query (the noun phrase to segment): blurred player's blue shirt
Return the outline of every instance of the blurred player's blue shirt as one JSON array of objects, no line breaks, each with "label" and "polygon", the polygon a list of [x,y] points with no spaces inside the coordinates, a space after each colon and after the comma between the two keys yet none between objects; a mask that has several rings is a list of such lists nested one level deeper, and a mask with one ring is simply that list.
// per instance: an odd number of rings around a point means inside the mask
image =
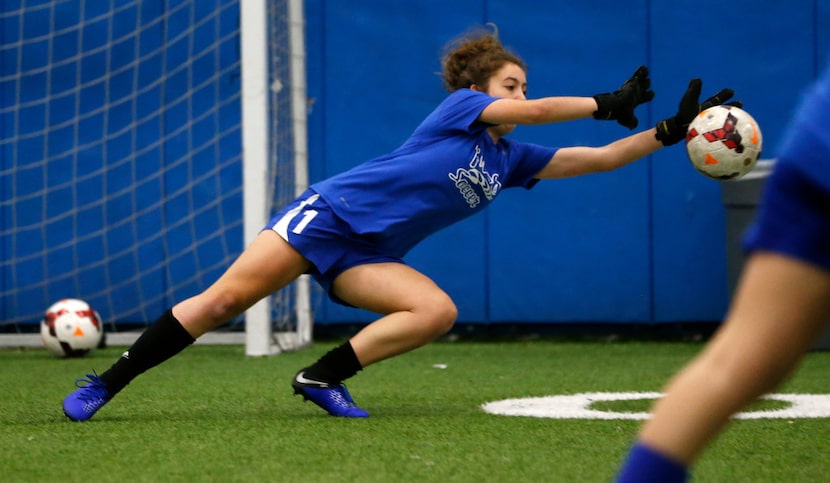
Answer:
[{"label": "blurred player's blue shirt", "polygon": [[830,151],[830,63],[829,61],[821,76],[806,93],[785,137],[780,152],[778,163],[793,164],[801,171],[814,180],[826,191],[830,192],[830,159],[828,155]]},{"label": "blurred player's blue shirt", "polygon": [[354,232],[367,237],[386,253],[401,257],[419,242],[431,234],[480,211],[489,205],[502,189],[513,187],[531,188],[537,181],[534,177],[550,160],[557,149],[502,139],[495,143],[485,130],[491,125],[476,121],[482,110],[496,99],[486,94],[468,89],[461,89],[449,95],[421,124],[404,144],[391,153],[361,164],[347,171],[310,186],[327,201],[337,215],[349,224]]},{"label": "blurred player's blue shirt", "polygon": [[770,251],[796,258],[826,270],[830,271],[830,129],[830,63],[818,80],[807,91],[784,139],[777,162],[769,179],[765,182],[762,200],[756,219],[744,236],[744,248],[749,252],[760,250]]}]

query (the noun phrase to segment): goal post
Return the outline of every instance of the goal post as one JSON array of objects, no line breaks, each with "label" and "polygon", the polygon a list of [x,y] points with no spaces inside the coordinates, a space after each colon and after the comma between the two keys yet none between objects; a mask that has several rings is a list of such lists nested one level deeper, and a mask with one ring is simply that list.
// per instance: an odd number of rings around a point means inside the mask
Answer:
[{"label": "goal post", "polygon": [[[302,0],[271,1],[267,0],[240,0],[240,30],[241,46],[244,200],[245,245],[249,245],[273,213],[308,187],[305,55],[304,31],[305,26]],[[261,300],[246,312],[245,331],[245,353],[250,356],[272,355],[287,350],[295,350],[310,344],[312,336],[311,290],[309,276],[303,275],[280,294]],[[286,297],[294,300],[286,307]]]},{"label": "goal post", "polygon": [[[0,226],[0,345],[32,344],[45,309],[60,298],[83,298],[102,315],[110,341],[120,344],[175,303],[204,290],[222,274],[275,212],[308,186],[304,16],[302,0],[179,0],[171,3],[134,0],[0,1]],[[312,288],[307,275],[203,339],[223,343],[245,344],[247,355],[263,355],[301,348],[311,342]]]},{"label": "goal post", "polygon": [[[257,227],[265,226],[270,210],[266,198],[268,181],[267,174],[269,147],[268,135],[269,111],[268,73],[267,0],[240,0],[240,49],[242,89],[241,105],[242,113],[243,181],[245,188],[243,198],[244,241],[247,247],[258,234]],[[259,301],[246,311],[245,339],[246,355],[266,355],[272,353],[270,298]]]}]

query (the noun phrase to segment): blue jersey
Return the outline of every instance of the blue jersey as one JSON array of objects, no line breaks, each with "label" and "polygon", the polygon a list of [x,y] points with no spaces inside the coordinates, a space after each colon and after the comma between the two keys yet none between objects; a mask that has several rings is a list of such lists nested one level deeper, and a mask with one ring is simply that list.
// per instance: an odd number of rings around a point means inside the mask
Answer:
[{"label": "blue jersey", "polygon": [[822,75],[807,92],[791,124],[782,146],[778,164],[794,164],[797,169],[803,172],[830,193],[830,135],[827,130],[830,125],[830,64],[829,62]]},{"label": "blue jersey", "polygon": [[764,193],[757,218],[745,235],[744,246],[747,251],[765,250],[794,257],[830,271],[830,134],[827,129],[830,118],[830,64],[822,75],[807,92],[788,130],[778,159],[769,180],[765,183]]},{"label": "blue jersey", "polygon": [[495,143],[485,130],[491,125],[476,120],[485,107],[497,99],[486,94],[462,88],[448,96],[421,124],[406,142],[393,152],[361,164],[347,171],[311,186],[351,228],[354,232],[371,240],[383,251],[392,255],[401,256],[430,234],[481,211],[491,203],[502,189],[521,186],[530,189],[537,180],[533,178],[550,160],[557,149],[502,139]]}]

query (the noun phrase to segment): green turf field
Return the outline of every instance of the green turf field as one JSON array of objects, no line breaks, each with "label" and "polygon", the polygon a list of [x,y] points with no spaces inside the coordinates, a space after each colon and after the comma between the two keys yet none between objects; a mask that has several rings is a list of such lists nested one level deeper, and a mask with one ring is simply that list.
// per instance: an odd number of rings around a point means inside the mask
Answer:
[{"label": "green turf field", "polygon": [[[527,342],[439,342],[369,368],[349,382],[351,394],[372,416],[364,421],[333,418],[291,393],[289,382],[295,372],[335,345],[321,342],[303,351],[267,358],[247,358],[238,346],[195,346],[138,379],[87,423],[72,423],[63,416],[59,405],[76,378],[92,368],[104,371],[124,348],[102,349],[83,359],[58,360],[42,349],[0,350],[0,478],[4,481],[158,481],[425,482],[609,482],[639,423],[626,420],[567,420],[489,415],[481,410],[482,403],[504,399],[593,392],[659,391],[664,381],[701,348],[701,344],[641,342],[607,343],[536,340]],[[696,481],[801,482],[826,481],[830,475],[829,419],[765,419],[736,421],[703,457],[694,474]],[[777,392],[829,394],[830,353],[812,352],[794,378]],[[641,401],[630,412],[643,411]]]}]

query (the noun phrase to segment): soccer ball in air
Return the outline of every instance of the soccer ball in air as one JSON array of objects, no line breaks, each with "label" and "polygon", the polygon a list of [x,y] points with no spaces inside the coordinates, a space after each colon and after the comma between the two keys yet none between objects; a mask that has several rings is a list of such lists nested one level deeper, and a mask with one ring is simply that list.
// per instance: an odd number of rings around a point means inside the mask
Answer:
[{"label": "soccer ball in air", "polygon": [[736,106],[720,105],[704,110],[695,117],[689,126],[686,137],[686,151],[693,165],[703,175],[716,180],[735,180],[750,172],[755,166],[761,154],[762,148],[762,135],[758,124],[750,114]]},{"label": "soccer ball in air", "polygon": [[64,299],[57,302],[48,308],[41,323],[41,335],[44,346],[51,352],[60,357],[79,357],[85,355],[97,347],[101,341],[103,334],[103,326],[99,314],[84,301],[77,299]]}]

